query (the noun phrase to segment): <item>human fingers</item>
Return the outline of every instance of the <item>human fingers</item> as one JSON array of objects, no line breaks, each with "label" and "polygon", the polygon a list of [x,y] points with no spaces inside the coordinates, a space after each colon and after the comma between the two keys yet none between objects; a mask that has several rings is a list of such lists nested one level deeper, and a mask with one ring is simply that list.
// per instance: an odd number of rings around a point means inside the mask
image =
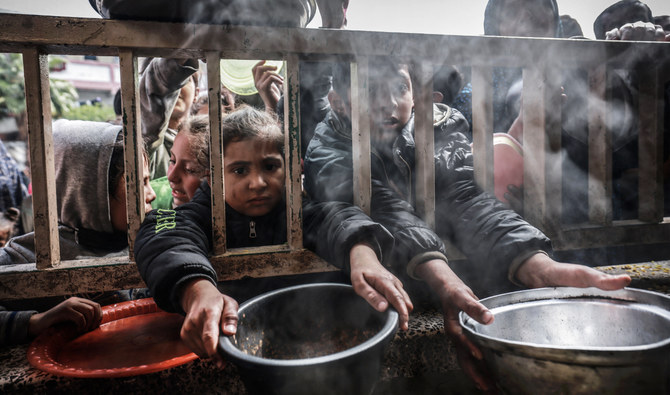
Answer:
[{"label": "human fingers", "polygon": [[630,284],[631,278],[627,275],[611,275],[583,265],[569,264],[565,263],[556,266],[555,272],[552,276],[557,286],[590,287],[596,287],[605,290],[615,290],[620,289]]},{"label": "human fingers", "polygon": [[85,299],[78,299],[75,304],[70,307],[82,315],[84,321],[82,326],[78,326],[79,330],[88,332],[98,327],[101,321],[102,317],[102,311],[100,306],[98,303]]},{"label": "human fingers", "polygon": [[621,33],[620,29],[616,28],[615,28],[611,30],[607,32],[606,31],[605,39],[608,40],[621,40]]},{"label": "human fingers", "polygon": [[372,307],[381,312],[385,311],[388,306],[388,302],[382,294],[376,290],[376,288],[370,285],[363,274],[356,274],[352,273],[351,280],[354,291],[371,305]]},{"label": "human fingers", "polygon": [[88,299],[82,298],[77,298],[79,303],[81,303],[81,305],[86,307],[84,313],[86,320],[86,331],[90,331],[96,328],[100,325],[102,318],[102,309],[99,303],[93,301]]},{"label": "human fingers", "polygon": [[255,76],[257,74],[257,70],[261,67],[266,63],[266,60],[259,60],[252,68],[252,74]]},{"label": "human fingers", "polygon": [[413,305],[401,282],[394,276],[390,273],[386,272],[385,275],[379,276],[370,276],[370,278],[365,277],[372,287],[382,294],[386,301],[392,305],[398,313],[399,317],[399,327],[403,330],[408,330],[409,314],[413,310]]},{"label": "human fingers", "polygon": [[479,390],[489,393],[496,393],[496,387],[491,375],[483,360],[475,359],[471,354],[467,348],[455,344],[455,347],[459,364],[464,373],[471,379]]},{"label": "human fingers", "polygon": [[221,326],[222,332],[226,335],[234,335],[236,332],[238,320],[238,303],[234,299],[227,296],[228,295],[223,295],[224,301],[224,306],[222,316]]},{"label": "human fingers", "polygon": [[180,336],[185,345],[193,352],[201,358],[207,358],[208,356],[206,352],[200,336],[201,331],[197,329],[198,323],[192,319],[194,318],[187,315],[185,318],[180,331]]}]

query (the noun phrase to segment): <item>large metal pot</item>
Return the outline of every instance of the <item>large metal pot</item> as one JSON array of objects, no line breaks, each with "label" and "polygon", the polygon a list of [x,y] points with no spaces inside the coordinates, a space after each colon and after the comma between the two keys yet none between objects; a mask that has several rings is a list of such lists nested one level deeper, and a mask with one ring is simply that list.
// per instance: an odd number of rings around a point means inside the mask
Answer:
[{"label": "large metal pot", "polygon": [[460,322],[466,334],[483,352],[485,361],[502,391],[517,394],[563,393],[568,394],[666,394],[670,392],[670,297],[658,293],[628,288],[617,291],[604,291],[593,288],[544,288],[497,295],[480,301],[491,310],[495,318],[491,325],[481,325],[464,313],[460,313]]},{"label": "large metal pot", "polygon": [[236,364],[248,392],[255,394],[370,394],[378,379],[385,348],[393,337],[397,328],[398,313],[390,309],[383,313],[376,311],[348,285],[331,283],[319,283],[284,288],[261,295],[242,304],[238,312],[239,321],[237,333],[233,336],[221,336],[218,349],[225,359]]}]

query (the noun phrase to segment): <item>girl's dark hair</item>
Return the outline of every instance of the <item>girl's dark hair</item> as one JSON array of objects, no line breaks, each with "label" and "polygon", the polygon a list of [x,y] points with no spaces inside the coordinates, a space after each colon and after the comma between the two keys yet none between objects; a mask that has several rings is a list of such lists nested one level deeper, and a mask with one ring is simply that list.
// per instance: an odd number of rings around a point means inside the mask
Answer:
[{"label": "girl's dark hair", "polygon": [[256,109],[250,106],[245,106],[225,116],[222,121],[223,143],[224,149],[231,142],[235,142],[250,139],[258,139],[272,143],[283,156],[284,154],[284,137],[281,126],[276,118],[265,112]]},{"label": "girl's dark hair", "polygon": [[188,118],[179,126],[179,133],[183,133],[187,134],[191,153],[196,159],[203,175],[208,174],[210,161],[209,156],[210,151],[209,146],[210,139],[209,118],[207,115],[196,115]]},{"label": "girl's dark hair", "polygon": [[[108,176],[108,192],[110,196],[116,197],[116,189],[120,181],[124,176],[125,165],[123,143],[123,133],[119,132],[115,142],[112,147],[112,153],[110,161]],[[144,161],[148,162],[148,155],[145,147],[142,145],[142,153]]]}]

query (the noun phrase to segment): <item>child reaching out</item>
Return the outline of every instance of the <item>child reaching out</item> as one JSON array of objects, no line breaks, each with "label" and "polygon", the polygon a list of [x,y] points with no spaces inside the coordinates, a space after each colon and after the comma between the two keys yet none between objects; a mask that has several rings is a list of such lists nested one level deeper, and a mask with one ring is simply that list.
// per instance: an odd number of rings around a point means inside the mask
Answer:
[{"label": "child reaching out", "polygon": [[35,311],[9,311],[0,306],[0,346],[4,346],[24,343],[43,332],[48,328],[56,324],[69,322],[75,325],[77,331],[82,332],[90,331],[98,327],[102,318],[101,306],[97,303],[84,298],[72,297],[52,308],[42,313]]},{"label": "child reaching out", "polygon": [[[237,320],[237,304],[234,299],[219,292],[216,286],[217,276],[207,258],[212,245],[211,210],[211,193],[209,183],[204,179],[188,204],[182,204],[173,209],[160,209],[152,211],[146,218],[137,235],[135,246],[136,261],[141,275],[149,287],[156,302],[163,310],[185,312],[186,318],[182,328],[182,337],[188,346],[200,356],[217,358],[216,349],[220,326],[226,334],[234,333]],[[257,246],[282,243],[286,241],[286,218],[284,200],[284,181],[283,134],[275,118],[248,106],[227,116],[222,122],[224,138],[224,172],[225,176],[227,247]],[[207,119],[196,117],[186,122],[185,128],[191,130]],[[174,167],[181,166],[181,161],[175,160]],[[180,133],[176,141],[178,146]]]},{"label": "child reaching out", "polygon": [[[235,332],[237,321],[237,302],[232,298],[219,292],[216,286],[217,276],[207,257],[212,246],[211,209],[211,195],[209,183],[203,180],[190,202],[182,204],[174,209],[158,209],[148,215],[138,233],[135,245],[136,261],[140,272],[158,305],[164,310],[182,312],[186,315],[181,334],[183,340],[198,355],[221,361],[216,352],[216,346],[220,332],[229,336]],[[228,248],[278,244],[286,242],[285,173],[283,146],[284,138],[279,125],[273,116],[249,106],[227,115],[222,122],[224,138],[224,172],[226,199],[226,235]],[[320,220],[312,220],[315,212],[321,210],[321,205],[307,203],[303,211],[305,226],[305,245],[315,244],[311,239],[318,234]],[[366,276],[379,278],[379,284],[397,279],[386,270],[366,270]],[[390,237],[382,241],[369,240],[376,254],[381,254],[382,245],[389,247]],[[338,238],[344,247],[349,245],[349,240],[360,236],[355,232],[348,232],[347,238]],[[372,224],[363,228],[362,233],[377,233],[379,226]],[[407,328],[408,312],[404,310],[401,327]],[[399,303],[392,303],[395,307],[402,311]],[[201,122],[195,117],[190,123]]]}]

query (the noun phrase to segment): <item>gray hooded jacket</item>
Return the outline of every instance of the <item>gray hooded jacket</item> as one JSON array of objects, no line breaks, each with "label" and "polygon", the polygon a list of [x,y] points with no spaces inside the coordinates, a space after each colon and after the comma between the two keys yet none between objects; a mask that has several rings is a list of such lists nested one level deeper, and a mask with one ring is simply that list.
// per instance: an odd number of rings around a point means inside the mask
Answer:
[{"label": "gray hooded jacket", "polygon": [[[97,122],[59,120],[53,124],[53,134],[56,181],[57,207],[59,215],[59,229],[61,260],[69,260],[98,257],[119,256],[127,254],[127,236],[122,232],[115,231],[112,225],[109,204],[109,170],[114,145],[121,130],[120,126]],[[35,267],[34,231],[12,239],[0,250],[0,266],[33,263],[24,267],[5,267],[0,270],[29,270]]]}]

